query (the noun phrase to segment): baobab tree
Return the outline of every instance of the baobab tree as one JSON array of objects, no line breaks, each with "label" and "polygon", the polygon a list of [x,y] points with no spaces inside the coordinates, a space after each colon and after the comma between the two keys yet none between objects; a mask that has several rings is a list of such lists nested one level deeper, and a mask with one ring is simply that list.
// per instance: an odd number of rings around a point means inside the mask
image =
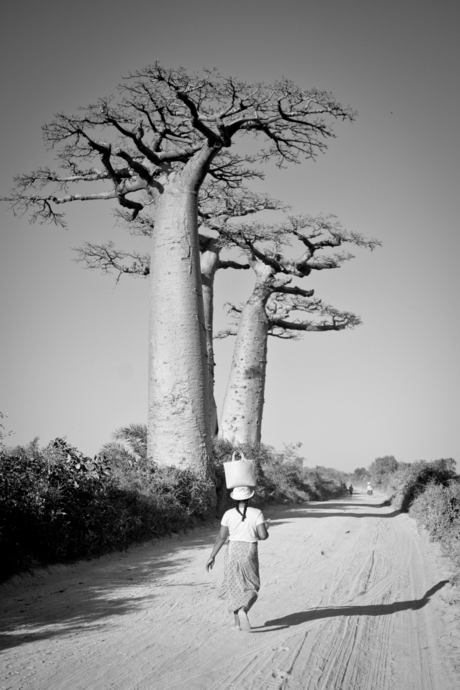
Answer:
[{"label": "baobab tree", "polygon": [[[200,265],[203,299],[208,371],[210,428],[213,437],[218,434],[218,417],[214,394],[215,366],[213,337],[214,307],[214,286],[216,272],[220,269],[249,270],[249,263],[222,258],[222,249],[233,248],[233,243],[220,234],[220,229],[232,220],[250,216],[265,211],[286,211],[287,207],[281,201],[274,199],[268,195],[254,192],[243,185],[235,188],[226,186],[210,180],[200,188],[198,210],[199,228]],[[147,277],[150,273],[150,258],[148,253],[130,252],[116,248],[112,241],[100,244],[86,242],[75,250],[77,254],[77,261],[83,264],[85,268],[99,270],[106,274],[116,272],[118,281],[122,275]],[[155,224],[151,214],[141,213],[133,220],[124,212],[118,212],[118,217],[121,224],[131,235],[151,237]]]},{"label": "baobab tree", "polygon": [[[313,89],[303,90],[285,78],[269,85],[246,83],[207,69],[202,75],[190,74],[184,69],[166,69],[156,63],[135,73],[123,82],[116,97],[102,98],[73,114],[59,113],[43,130],[45,143],[56,151],[58,170],[45,167],[15,178],[16,187],[8,198],[15,213],[31,213],[31,221],[65,223],[60,207],[73,201],[113,200],[135,217],[145,208],[137,192],[144,191],[155,210],[155,230],[152,235],[150,255],[150,307],[148,437],[148,458],[161,464],[191,467],[205,475],[210,475],[210,438],[205,329],[200,274],[197,203],[198,192],[207,174],[234,187],[253,175],[250,165],[257,161],[271,161],[280,166],[314,158],[326,149],[335,119],[352,120],[355,112],[336,101],[330,93]],[[230,153],[234,141],[251,132],[264,142],[257,154]],[[95,192],[77,192],[79,184],[91,184]]]},{"label": "baobab tree", "polygon": [[[293,278],[305,278],[314,271],[337,268],[354,256],[349,253],[319,254],[322,250],[348,243],[373,250],[380,242],[345,230],[334,216],[314,216],[290,217],[286,223],[269,229],[265,224],[227,225],[221,229],[221,234],[241,250],[255,274],[255,283],[252,293],[242,309],[231,305],[230,312],[238,318],[234,326],[220,333],[219,338],[236,334],[236,339],[220,425],[220,436],[236,444],[260,444],[266,377],[268,335],[291,340],[303,332],[339,331],[359,325],[361,320],[351,312],[338,310],[313,297],[313,290],[306,290],[292,283]],[[294,258],[290,256],[289,247],[293,239],[298,240],[304,250]]]},{"label": "baobab tree", "polygon": [[213,327],[214,321],[214,284],[216,272],[220,269],[246,270],[250,268],[249,263],[241,263],[228,258],[222,258],[222,250],[232,245],[219,230],[233,220],[253,215],[263,211],[274,211],[287,210],[284,204],[268,195],[255,193],[243,186],[235,189],[231,188],[224,189],[222,185],[210,184],[203,189],[203,193],[199,206],[200,234],[200,260],[206,334],[206,343],[208,360],[211,431],[213,436],[217,435],[219,426],[214,391],[215,372],[214,341]]}]

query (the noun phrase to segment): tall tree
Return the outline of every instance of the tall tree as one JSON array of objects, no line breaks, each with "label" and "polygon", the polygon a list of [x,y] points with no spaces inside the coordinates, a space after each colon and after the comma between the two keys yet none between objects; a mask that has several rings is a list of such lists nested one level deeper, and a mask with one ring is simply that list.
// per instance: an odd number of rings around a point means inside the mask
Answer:
[{"label": "tall tree", "polygon": [[[251,295],[242,309],[231,306],[231,312],[238,317],[237,324],[219,336],[236,335],[236,339],[220,425],[220,436],[234,443],[260,444],[266,376],[268,335],[291,340],[306,331],[340,331],[360,324],[360,318],[349,312],[340,311],[313,298],[313,290],[307,290],[291,284],[293,278],[305,278],[313,271],[337,268],[353,257],[350,253],[318,254],[321,250],[338,247],[345,242],[373,249],[381,242],[367,239],[357,233],[347,232],[334,216],[314,216],[290,217],[287,223],[270,229],[265,225],[256,224],[228,226],[222,229],[222,234],[242,250],[255,274],[255,284]],[[292,257],[289,246],[294,238],[303,246],[302,254]],[[304,316],[312,314],[313,318]]]},{"label": "tall tree", "polygon": [[216,272],[220,269],[228,269],[245,270],[250,268],[249,264],[222,258],[222,250],[232,245],[219,230],[233,220],[256,214],[262,211],[272,210],[287,210],[283,204],[267,195],[255,193],[243,186],[236,188],[223,188],[221,184],[212,184],[206,185],[199,206],[201,267],[201,272],[206,332],[206,341],[208,361],[211,428],[212,435],[218,435],[218,418],[214,392],[215,368],[213,323],[214,325],[214,283]]},{"label": "tall tree", "polygon": [[[43,129],[45,143],[57,152],[59,171],[45,167],[15,178],[16,187],[8,199],[16,213],[30,212],[32,220],[65,224],[60,205],[79,200],[113,200],[136,216],[145,207],[136,194],[143,189],[155,207],[155,230],[152,235],[150,257],[150,322],[148,430],[148,457],[158,463],[192,467],[205,474],[210,474],[210,435],[205,330],[199,260],[197,194],[207,174],[230,185],[237,185],[252,174],[246,163],[271,160],[280,166],[315,157],[325,150],[334,119],[353,120],[354,112],[348,107],[343,107],[328,92],[302,89],[285,78],[270,85],[245,83],[230,77],[223,77],[214,70],[206,70],[202,75],[190,74],[184,69],[166,69],[156,63],[137,72],[121,84],[118,97],[102,98],[73,115],[61,113]],[[255,156],[232,154],[229,149],[236,137],[251,132],[268,143]],[[91,183],[97,190],[91,193],[75,191],[80,183]]]},{"label": "tall tree", "polygon": [[[243,185],[235,188],[226,186],[210,180],[200,189],[198,206],[200,259],[207,355],[211,433],[214,437],[218,432],[218,417],[214,394],[215,365],[213,340],[214,304],[214,285],[216,272],[220,269],[230,269],[246,270],[250,268],[249,263],[222,258],[222,249],[234,247],[232,243],[220,233],[220,229],[233,220],[257,214],[263,211],[287,211],[286,205],[268,195],[253,192]],[[122,274],[146,277],[150,272],[150,259],[148,253],[130,252],[118,248],[111,242],[100,244],[86,242],[77,249],[77,260],[89,269],[97,269],[105,273],[118,273],[117,283]],[[133,220],[125,212],[120,212],[118,216],[123,226],[130,234],[150,237],[154,231],[154,219],[143,211]]]}]

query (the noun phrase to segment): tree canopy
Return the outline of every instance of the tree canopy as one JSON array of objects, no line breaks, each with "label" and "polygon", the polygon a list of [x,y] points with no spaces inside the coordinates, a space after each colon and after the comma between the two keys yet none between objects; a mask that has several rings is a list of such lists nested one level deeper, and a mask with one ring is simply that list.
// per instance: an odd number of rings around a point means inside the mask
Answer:
[{"label": "tree canopy", "polygon": [[[60,113],[42,129],[45,145],[55,151],[60,173],[46,166],[15,178],[16,189],[7,197],[16,213],[30,212],[32,221],[66,224],[63,213],[57,209],[60,205],[74,201],[115,199],[135,217],[146,205],[134,195],[141,190],[161,192],[167,176],[182,168],[205,148],[209,152],[202,168],[191,172],[194,184],[198,187],[206,173],[229,186],[238,186],[243,179],[259,174],[251,165],[257,162],[271,160],[280,167],[306,159],[313,159],[327,149],[327,140],[333,135],[333,120],[354,120],[354,110],[337,102],[330,93],[316,89],[302,89],[286,78],[270,84],[249,83],[221,75],[215,70],[204,70],[202,74],[190,74],[183,68],[166,70],[158,62],[128,76],[119,87],[118,96],[104,97],[72,114]],[[259,151],[250,155],[229,152],[234,136],[250,133],[265,139]],[[101,188],[91,193],[71,191],[79,185],[88,182]],[[215,161],[216,153],[223,154]]]},{"label": "tree canopy", "polygon": [[[150,266],[147,271],[142,256],[133,255],[130,272],[136,274],[140,265],[150,281],[149,388],[148,456],[151,461],[200,468],[209,476],[210,460],[209,392],[205,321],[200,266],[198,194],[206,178],[214,180],[228,190],[238,189],[244,181],[263,175],[256,166],[269,161],[280,167],[317,157],[326,150],[336,120],[354,120],[354,110],[337,102],[330,93],[316,89],[305,89],[284,78],[270,84],[250,83],[222,75],[212,68],[195,75],[182,68],[166,69],[157,62],[126,77],[115,94],[80,108],[75,114],[59,113],[43,129],[45,145],[55,153],[56,168],[44,166],[15,178],[15,188],[6,199],[16,214],[30,214],[31,222],[67,224],[61,206],[76,201],[112,201],[134,222],[145,212],[151,232]],[[106,248],[88,245],[86,256],[100,262],[107,268],[120,266],[121,257],[110,244]],[[244,147],[248,133],[258,139],[258,147]]]}]

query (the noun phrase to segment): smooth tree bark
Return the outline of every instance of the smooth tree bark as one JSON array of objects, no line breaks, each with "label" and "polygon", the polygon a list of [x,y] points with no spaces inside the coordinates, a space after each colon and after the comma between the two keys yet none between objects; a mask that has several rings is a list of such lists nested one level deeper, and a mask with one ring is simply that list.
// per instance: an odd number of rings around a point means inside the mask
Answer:
[{"label": "smooth tree bark", "polygon": [[214,394],[215,368],[213,323],[214,319],[214,284],[216,272],[220,269],[228,269],[245,270],[250,268],[249,263],[243,263],[221,258],[222,250],[233,246],[221,231],[227,226],[229,221],[269,210],[285,210],[285,206],[281,202],[266,195],[255,193],[244,187],[225,189],[220,185],[207,185],[200,204],[199,215],[203,225],[200,230],[201,264],[201,272],[206,333],[211,429],[212,436],[217,436],[219,429],[217,407]]},{"label": "smooth tree bark", "polygon": [[[242,309],[232,307],[233,316],[237,315],[237,327],[223,332],[218,336],[236,335],[235,345],[221,419],[220,436],[234,444],[259,444],[261,440],[267,361],[268,335],[284,339],[296,339],[301,332],[312,332],[339,331],[359,325],[361,319],[350,312],[340,311],[313,297],[314,292],[290,284],[293,276],[305,277],[312,271],[339,267],[343,261],[353,257],[349,254],[340,254],[316,257],[316,252],[322,248],[339,246],[344,242],[349,242],[372,249],[380,243],[376,240],[367,240],[358,234],[345,232],[335,218],[322,216],[315,217],[291,218],[287,225],[269,230],[258,225],[237,227],[231,232],[225,231],[231,240],[244,251],[255,274],[255,284],[252,294]],[[293,234],[308,248],[299,258],[291,258],[283,245],[290,244],[288,237]],[[272,242],[263,246],[264,239],[272,234]],[[303,317],[305,313],[314,315],[313,319]]]},{"label": "smooth tree bark", "polygon": [[[208,368],[206,364],[205,325],[201,287],[200,260],[197,226],[197,183],[191,183],[183,173],[171,180],[158,202],[156,228],[152,235],[150,277],[149,389],[148,408],[148,455],[153,461],[184,467],[197,466],[206,470],[211,452],[208,424],[209,395]],[[173,426],[177,431],[172,434]]]},{"label": "smooth tree bark", "polygon": [[[32,221],[66,224],[60,206],[74,201],[113,200],[135,217],[145,208],[137,192],[144,191],[155,209],[155,228],[152,235],[150,272],[151,290],[149,351],[148,458],[152,462],[193,468],[208,478],[211,474],[209,409],[204,316],[199,265],[197,194],[207,174],[230,186],[238,186],[242,180],[254,175],[250,165],[257,160],[272,160],[278,165],[315,157],[326,149],[326,140],[333,135],[331,124],[336,118],[352,120],[355,112],[337,103],[327,92],[300,89],[285,78],[270,85],[244,83],[209,70],[202,75],[190,75],[184,69],[166,70],[157,63],[133,74],[120,86],[120,98],[102,98],[73,115],[60,114],[43,130],[46,143],[57,152],[59,172],[46,167],[15,178],[16,188],[7,199],[16,213],[30,212]],[[235,137],[250,132],[259,135],[269,144],[256,155],[236,155],[228,151]],[[91,184],[97,191],[81,193],[75,190],[81,182]]]},{"label": "smooth tree bark", "polygon": [[[217,435],[218,427],[217,408],[214,396],[214,370],[215,366],[213,340],[214,288],[215,274],[221,266],[220,256],[221,248],[218,238],[199,234],[201,286],[203,302],[203,321],[205,333],[208,395],[210,427],[212,436]],[[86,268],[98,269],[107,274],[114,272],[118,274],[117,281],[125,274],[136,277],[146,277],[150,275],[150,255],[117,249],[112,242],[101,244],[87,243],[76,249],[78,261],[84,264]],[[240,268],[249,268],[248,264]]]},{"label": "smooth tree bark", "polygon": [[216,436],[218,432],[218,418],[217,407],[214,394],[214,381],[215,363],[213,341],[214,337],[213,332],[214,308],[214,285],[215,275],[219,265],[220,244],[217,238],[210,237],[202,240],[201,263],[201,276],[203,297],[205,332],[205,337],[207,356],[208,374],[207,372],[208,395],[209,412],[211,436]]},{"label": "smooth tree bark", "polygon": [[[218,414],[214,393],[215,369],[213,324],[214,320],[214,288],[216,272],[220,269],[246,270],[250,268],[249,263],[222,258],[222,250],[235,248],[221,231],[230,221],[247,216],[252,216],[262,211],[286,211],[285,204],[267,195],[254,192],[243,186],[234,189],[210,182],[200,190],[198,214],[200,225],[199,233],[200,261],[208,371],[208,395],[211,436],[217,436],[219,428]],[[104,273],[118,272],[117,282],[123,274],[146,277],[150,274],[150,259],[148,254],[141,254],[117,249],[112,242],[99,245],[87,242],[77,249],[77,261],[83,263],[86,268],[100,270]],[[123,227],[133,235],[152,237],[155,225],[150,216],[141,213],[133,220],[125,214],[121,215]]]},{"label": "smooth tree bark", "polygon": [[220,432],[221,437],[236,444],[258,444],[261,440],[261,427],[263,412],[267,357],[267,345],[269,322],[265,307],[274,288],[273,269],[262,262],[252,261],[251,265],[256,275],[256,282],[253,292],[241,312],[221,419]]}]

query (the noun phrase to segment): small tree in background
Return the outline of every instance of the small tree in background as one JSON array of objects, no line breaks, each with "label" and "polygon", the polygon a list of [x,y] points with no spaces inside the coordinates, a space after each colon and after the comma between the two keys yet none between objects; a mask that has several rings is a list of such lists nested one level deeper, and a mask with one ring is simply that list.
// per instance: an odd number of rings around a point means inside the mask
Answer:
[{"label": "small tree in background", "polygon": [[140,462],[145,462],[147,458],[147,426],[143,424],[132,423],[129,425],[115,430],[112,435],[112,441],[104,444],[99,452],[108,459],[111,464],[122,463],[127,463],[134,466]]},{"label": "small tree in background", "polygon": [[367,482],[370,476],[368,470],[365,468],[356,468],[353,473],[352,479],[355,483],[360,484]]},{"label": "small tree in background", "polygon": [[398,463],[394,456],[385,456],[380,458],[376,458],[369,467],[369,471],[372,482],[377,486],[383,486],[387,484],[389,478],[398,468]]}]

